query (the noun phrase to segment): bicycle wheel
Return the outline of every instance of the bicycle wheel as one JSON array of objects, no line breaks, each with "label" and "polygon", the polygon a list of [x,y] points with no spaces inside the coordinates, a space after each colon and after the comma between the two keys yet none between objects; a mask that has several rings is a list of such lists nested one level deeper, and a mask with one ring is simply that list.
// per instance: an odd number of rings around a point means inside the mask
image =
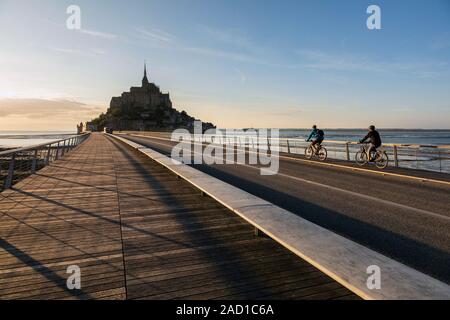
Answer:
[{"label": "bicycle wheel", "polygon": [[322,147],[321,147],[318,152],[318,157],[320,161],[325,161],[327,158],[327,152],[326,148]]},{"label": "bicycle wheel", "polygon": [[378,151],[376,157],[375,164],[377,168],[382,169],[386,168],[388,165],[389,159],[387,154],[385,151],[381,152]]},{"label": "bicycle wheel", "polygon": [[314,152],[312,147],[310,145],[309,147],[305,149],[305,156],[307,159],[311,159],[313,156]]},{"label": "bicycle wheel", "polygon": [[356,163],[361,166],[367,164],[368,160],[366,152],[362,151],[358,151],[356,154],[355,159]]}]

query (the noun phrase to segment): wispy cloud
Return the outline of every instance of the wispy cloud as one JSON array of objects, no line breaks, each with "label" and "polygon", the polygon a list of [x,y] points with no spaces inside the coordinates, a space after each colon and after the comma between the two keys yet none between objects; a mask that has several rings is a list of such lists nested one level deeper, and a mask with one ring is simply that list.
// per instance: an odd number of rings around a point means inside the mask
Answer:
[{"label": "wispy cloud", "polygon": [[374,66],[372,62],[366,57],[359,56],[352,54],[345,53],[343,54],[334,54],[326,53],[322,51],[314,50],[309,50],[301,49],[294,52],[301,56],[304,61],[303,64],[304,67],[313,69],[332,70],[357,70],[370,71],[374,70]]},{"label": "wispy cloud", "polygon": [[148,41],[154,46],[176,50],[214,58],[225,59],[240,62],[246,62],[260,64],[270,64],[254,51],[258,51],[257,47],[252,44],[243,37],[238,36],[225,31],[216,30],[205,26],[198,26],[201,30],[212,38],[224,43],[231,44],[230,48],[215,47],[198,45],[194,46],[187,43],[186,39],[182,39],[168,32],[159,29],[153,28],[148,29],[140,27],[135,27],[132,36],[137,39]]},{"label": "wispy cloud", "polygon": [[249,38],[242,34],[241,30],[235,29],[217,29],[210,26],[204,25],[198,25],[198,30],[202,33],[206,34],[211,40],[219,42],[230,45],[235,48],[245,49],[249,51],[255,52],[259,52],[263,49],[261,47],[256,45],[248,39]]},{"label": "wispy cloud", "polygon": [[401,61],[381,61],[372,57],[348,53],[327,53],[323,51],[315,50],[306,50],[303,49],[294,51],[302,58],[301,67],[322,71],[347,71],[370,72],[375,72],[401,74],[407,74],[422,78],[428,78],[438,76],[448,71],[449,62],[432,60],[428,61],[410,61],[403,58]]},{"label": "wispy cloud", "polygon": [[60,53],[69,54],[73,54],[88,57],[94,57],[101,56],[106,54],[106,51],[97,48],[93,48],[85,50],[81,50],[70,48],[54,47],[50,47],[49,49]]},{"label": "wispy cloud", "polygon": [[140,39],[159,42],[166,43],[172,43],[175,41],[176,37],[173,35],[160,29],[152,28],[148,30],[144,28],[140,27],[135,27],[134,30],[135,31],[133,35],[136,37]]},{"label": "wispy cloud", "polygon": [[81,29],[76,31],[91,36],[106,39],[110,40],[114,40],[118,38],[119,36],[115,34],[98,31],[86,29]]}]

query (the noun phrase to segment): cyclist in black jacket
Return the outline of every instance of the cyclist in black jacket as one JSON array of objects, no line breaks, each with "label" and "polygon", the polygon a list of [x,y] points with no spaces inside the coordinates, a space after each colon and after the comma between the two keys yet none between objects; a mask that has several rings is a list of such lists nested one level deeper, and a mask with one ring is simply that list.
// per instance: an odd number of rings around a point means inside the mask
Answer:
[{"label": "cyclist in black jacket", "polygon": [[[379,133],[376,129],[375,131],[375,126],[371,125],[369,128],[369,131],[367,135],[361,140],[360,139],[360,143],[364,143],[367,139],[370,139],[370,143],[367,152],[369,155],[369,157],[371,157],[371,153],[372,151],[376,152],[376,149],[381,146],[382,143],[381,138]],[[370,159],[371,162],[374,159]]]}]

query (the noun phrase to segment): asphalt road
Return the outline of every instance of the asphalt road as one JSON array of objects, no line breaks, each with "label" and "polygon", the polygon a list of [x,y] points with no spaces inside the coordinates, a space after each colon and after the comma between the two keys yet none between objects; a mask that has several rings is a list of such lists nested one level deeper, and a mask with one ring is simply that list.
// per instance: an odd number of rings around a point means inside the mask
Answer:
[{"label": "asphalt road", "polygon": [[[450,284],[450,186],[408,179],[366,173],[308,163],[281,158],[279,174],[272,176],[261,176],[258,166],[240,165],[194,165],[194,167],[204,172],[275,204],[315,223],[406,264]],[[146,137],[126,137],[132,141],[152,148],[169,156],[174,142]],[[439,174],[434,174],[435,178],[440,178]],[[441,176],[446,181],[449,176]],[[419,171],[412,174],[420,175]]]}]

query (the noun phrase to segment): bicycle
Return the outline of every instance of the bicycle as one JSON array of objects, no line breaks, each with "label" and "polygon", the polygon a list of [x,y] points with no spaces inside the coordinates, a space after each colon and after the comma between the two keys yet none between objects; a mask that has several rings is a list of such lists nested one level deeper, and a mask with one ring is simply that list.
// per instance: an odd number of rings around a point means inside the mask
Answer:
[{"label": "bicycle", "polygon": [[327,158],[327,152],[326,148],[321,145],[318,145],[318,149],[317,150],[317,145],[315,146],[314,147],[311,143],[305,150],[305,158],[310,159],[311,159],[315,156],[317,156],[320,161],[325,161]]},{"label": "bicycle", "polygon": [[[368,149],[367,147],[368,143],[362,143],[360,149],[361,150],[357,152],[355,156],[356,163],[361,166],[363,166],[370,162],[374,162],[377,168],[381,169],[385,169],[388,165],[389,159],[387,154],[384,150],[380,151],[381,150],[376,150],[376,152],[372,150],[370,156],[368,153]],[[374,159],[372,160],[369,159]]]}]

